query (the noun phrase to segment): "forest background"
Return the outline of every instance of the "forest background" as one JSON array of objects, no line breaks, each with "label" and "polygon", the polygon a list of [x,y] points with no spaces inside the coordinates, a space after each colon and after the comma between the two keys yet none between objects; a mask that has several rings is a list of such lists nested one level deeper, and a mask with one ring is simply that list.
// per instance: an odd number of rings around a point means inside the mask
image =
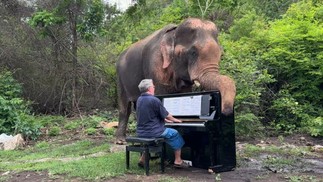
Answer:
[{"label": "forest background", "polygon": [[195,0],[139,0],[124,12],[118,11],[115,6],[105,4],[100,0],[36,0],[31,4],[17,0],[0,0],[0,132],[9,134],[22,133],[27,139],[37,139],[44,125],[54,126],[55,119],[76,117],[83,121],[89,118],[96,120],[116,119],[117,99],[116,74],[115,64],[120,53],[133,43],[170,23],[178,24],[186,18],[195,17],[209,20],[215,23],[220,31],[219,39],[223,50],[220,72],[230,76],[235,80],[237,88],[235,107],[236,132],[239,137],[256,137],[266,135],[305,133],[314,136],[323,136],[323,17],[323,2],[313,0]]}]

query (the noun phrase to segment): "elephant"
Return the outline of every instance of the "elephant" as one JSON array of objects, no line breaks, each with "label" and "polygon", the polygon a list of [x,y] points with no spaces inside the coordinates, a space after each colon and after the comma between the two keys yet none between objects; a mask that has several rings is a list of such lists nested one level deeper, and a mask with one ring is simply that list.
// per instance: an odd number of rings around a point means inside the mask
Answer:
[{"label": "elephant", "polygon": [[196,18],[188,18],[178,25],[170,24],[161,29],[156,31],[147,37],[133,44],[121,54],[116,64],[117,70],[118,99],[119,109],[119,123],[116,132],[116,138],[118,145],[125,142],[127,124],[131,111],[132,103],[135,103],[140,94],[138,86],[141,80],[147,78],[152,79],[155,85],[155,94],[162,94],[191,92],[194,84],[200,86],[200,88],[207,91],[212,90],[220,90],[222,101],[222,113],[228,115],[233,113],[234,101],[236,93],[236,89],[234,81],[230,77],[219,74],[219,66],[221,55],[221,48],[218,41],[218,31],[216,26],[213,22]]}]

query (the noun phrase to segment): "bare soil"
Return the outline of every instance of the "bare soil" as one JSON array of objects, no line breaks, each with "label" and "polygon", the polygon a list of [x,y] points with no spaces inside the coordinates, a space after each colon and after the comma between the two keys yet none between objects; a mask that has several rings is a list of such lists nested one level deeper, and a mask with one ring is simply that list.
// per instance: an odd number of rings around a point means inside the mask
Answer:
[{"label": "bare soil", "polygon": [[[323,182],[323,150],[319,150],[315,151],[315,146],[323,146],[323,138],[313,138],[308,136],[294,135],[292,136],[284,137],[283,140],[278,137],[272,137],[262,141],[260,140],[237,141],[237,166],[235,170],[227,172],[223,172],[218,174],[210,173],[204,169],[193,168],[183,169],[174,169],[171,165],[166,167],[166,171],[162,174],[158,172],[152,173],[148,176],[144,175],[140,175],[126,174],[123,176],[104,181],[119,182],[146,182],[169,181],[169,179],[186,182],[212,182],[216,181],[241,182],[250,182],[254,181],[265,182],[304,181]],[[252,144],[260,146],[272,145],[284,147],[296,147],[305,146],[313,148],[312,155],[305,155],[301,157],[295,156],[295,164],[280,166],[268,166],[263,163],[263,159],[274,158],[279,158],[279,154],[263,154],[252,157],[244,157],[243,152],[246,144]],[[46,181],[50,182],[71,181],[86,181],[82,179],[68,179],[63,176],[65,175],[57,176],[56,178],[50,177],[47,171],[42,171],[38,172],[19,172],[7,174],[4,172],[0,172],[0,175],[7,175],[7,181],[12,182],[41,182]],[[111,151],[122,151],[126,147],[123,145],[113,145]],[[102,140],[102,137],[92,137],[93,140]],[[78,140],[71,137],[71,141]]]}]

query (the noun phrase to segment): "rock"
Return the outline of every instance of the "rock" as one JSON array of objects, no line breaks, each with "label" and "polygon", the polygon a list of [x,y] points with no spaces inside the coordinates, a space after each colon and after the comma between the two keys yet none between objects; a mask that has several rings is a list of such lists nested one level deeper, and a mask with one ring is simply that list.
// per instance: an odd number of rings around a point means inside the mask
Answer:
[{"label": "rock", "polygon": [[300,137],[300,141],[306,141],[306,138],[304,137]]},{"label": "rock", "polygon": [[118,126],[118,122],[107,122],[104,121],[100,122],[100,127],[107,128],[117,128]]},{"label": "rock", "polygon": [[21,134],[18,134],[14,136],[10,135],[9,136],[5,134],[1,134],[0,137],[0,150],[13,150],[20,146],[22,146],[25,142]]},{"label": "rock", "polygon": [[313,152],[323,152],[323,146],[320,145],[316,145],[312,147],[311,150]]}]

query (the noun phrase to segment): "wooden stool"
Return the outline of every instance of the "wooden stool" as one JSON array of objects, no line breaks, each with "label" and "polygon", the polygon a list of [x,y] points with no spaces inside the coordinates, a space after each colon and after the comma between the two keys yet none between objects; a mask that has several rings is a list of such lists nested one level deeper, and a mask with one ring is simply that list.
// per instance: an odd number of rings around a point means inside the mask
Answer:
[{"label": "wooden stool", "polygon": [[145,161],[144,166],[146,173],[147,177],[149,174],[149,165],[150,153],[160,153],[161,155],[160,159],[161,157],[160,165],[162,173],[164,172],[165,168],[164,164],[165,156],[165,140],[162,138],[150,138],[130,137],[126,137],[126,142],[131,144],[126,146],[126,166],[128,170],[129,168],[130,155],[130,151],[144,153],[145,157]]}]

